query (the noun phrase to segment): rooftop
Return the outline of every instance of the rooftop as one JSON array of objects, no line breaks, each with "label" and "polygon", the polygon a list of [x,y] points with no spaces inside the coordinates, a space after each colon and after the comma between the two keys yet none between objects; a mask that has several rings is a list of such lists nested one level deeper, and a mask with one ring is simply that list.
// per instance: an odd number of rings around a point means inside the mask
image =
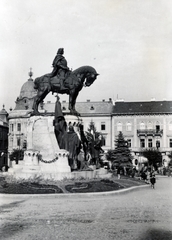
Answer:
[{"label": "rooftop", "polygon": [[151,101],[147,102],[116,102],[114,106],[113,105],[113,110],[112,114],[115,115],[122,115],[141,114],[171,114],[172,112],[172,101]]},{"label": "rooftop", "polygon": [[[94,115],[98,114],[99,115],[108,115],[112,113],[112,109],[113,105],[111,101],[109,100],[110,101],[101,100],[103,101],[92,102],[88,100],[86,101],[88,102],[77,102],[76,105],[76,109],[83,117],[86,113],[87,116],[91,115],[95,114]],[[55,103],[46,102],[48,103],[44,103],[44,109],[48,111],[46,112],[54,112],[55,110]],[[61,104],[62,110],[64,113],[68,113],[69,112],[68,107],[68,102],[64,101],[62,101]]]}]

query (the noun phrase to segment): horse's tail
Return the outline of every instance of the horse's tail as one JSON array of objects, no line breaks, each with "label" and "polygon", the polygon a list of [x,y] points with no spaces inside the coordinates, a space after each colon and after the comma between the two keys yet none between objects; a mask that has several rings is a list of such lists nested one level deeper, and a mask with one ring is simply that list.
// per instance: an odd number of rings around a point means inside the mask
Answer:
[{"label": "horse's tail", "polygon": [[39,78],[36,78],[34,82],[34,89],[38,89],[39,87]]},{"label": "horse's tail", "polygon": [[37,77],[34,82],[34,89],[39,90],[40,88],[40,86],[44,88],[48,88],[49,92],[51,89],[51,85],[49,79],[49,74],[47,74],[40,77]]}]

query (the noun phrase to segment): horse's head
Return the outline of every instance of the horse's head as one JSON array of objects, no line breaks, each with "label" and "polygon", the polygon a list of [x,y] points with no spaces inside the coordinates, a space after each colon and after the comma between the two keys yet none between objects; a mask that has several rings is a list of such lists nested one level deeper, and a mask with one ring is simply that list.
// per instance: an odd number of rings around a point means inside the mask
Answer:
[{"label": "horse's head", "polygon": [[78,75],[81,76],[81,82],[85,84],[83,85],[89,87],[96,79],[99,74],[96,71],[93,67],[89,66],[83,66],[73,71],[73,75],[74,73],[77,77]]},{"label": "horse's head", "polygon": [[96,79],[99,74],[96,72],[94,73],[88,73],[86,77],[86,80],[84,85],[87,87],[89,87]]}]

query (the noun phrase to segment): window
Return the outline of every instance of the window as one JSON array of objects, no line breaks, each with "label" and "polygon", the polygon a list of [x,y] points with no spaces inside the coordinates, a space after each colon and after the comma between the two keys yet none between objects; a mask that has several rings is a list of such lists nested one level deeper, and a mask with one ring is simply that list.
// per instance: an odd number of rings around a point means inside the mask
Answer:
[{"label": "window", "polygon": [[151,121],[149,121],[148,124],[147,128],[149,129],[153,129],[153,125]]},{"label": "window", "polygon": [[23,149],[27,149],[27,141],[25,139],[23,142]]},{"label": "window", "polygon": [[10,130],[12,133],[14,129],[14,125],[12,124],[10,124]]},{"label": "window", "polygon": [[158,133],[160,130],[160,125],[156,125],[156,132]]},{"label": "window", "polygon": [[21,131],[21,123],[18,123],[17,126],[17,131]]},{"label": "window", "polygon": [[158,133],[160,130],[160,123],[158,122],[156,122],[156,127],[155,125],[156,129],[156,133]]},{"label": "window", "polygon": [[169,147],[172,148],[172,139],[169,139]]},{"label": "window", "polygon": [[101,130],[105,130],[106,128],[105,123],[101,123]]},{"label": "window", "polygon": [[140,139],[140,147],[143,148],[145,147],[145,139]]},{"label": "window", "polygon": [[17,142],[17,146],[21,147],[20,146],[20,139],[18,137]]},{"label": "window", "polygon": [[131,139],[127,139],[128,147],[131,148]]},{"label": "window", "polygon": [[148,139],[148,147],[151,148],[152,148],[152,139]]},{"label": "window", "polygon": [[102,146],[106,146],[106,138],[103,136],[101,140],[102,142]]},{"label": "window", "polygon": [[160,146],[160,141],[158,139],[156,142],[156,148],[158,149]]},{"label": "window", "polygon": [[146,123],[142,122],[140,124],[140,130],[144,130],[145,128],[145,124]]},{"label": "window", "polygon": [[131,123],[129,122],[127,122],[126,127],[126,131],[131,131],[132,129]]},{"label": "window", "polygon": [[119,122],[117,124],[117,131],[122,131],[122,124],[123,123]]}]

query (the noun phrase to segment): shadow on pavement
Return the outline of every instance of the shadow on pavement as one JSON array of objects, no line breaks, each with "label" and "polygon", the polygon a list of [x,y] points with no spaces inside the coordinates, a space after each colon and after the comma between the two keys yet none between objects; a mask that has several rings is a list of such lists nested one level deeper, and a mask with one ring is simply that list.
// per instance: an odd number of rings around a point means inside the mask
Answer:
[{"label": "shadow on pavement", "polygon": [[152,229],[148,230],[145,234],[144,232],[144,236],[140,236],[142,237],[137,240],[171,240],[172,238],[172,231],[168,231],[161,229]]}]

